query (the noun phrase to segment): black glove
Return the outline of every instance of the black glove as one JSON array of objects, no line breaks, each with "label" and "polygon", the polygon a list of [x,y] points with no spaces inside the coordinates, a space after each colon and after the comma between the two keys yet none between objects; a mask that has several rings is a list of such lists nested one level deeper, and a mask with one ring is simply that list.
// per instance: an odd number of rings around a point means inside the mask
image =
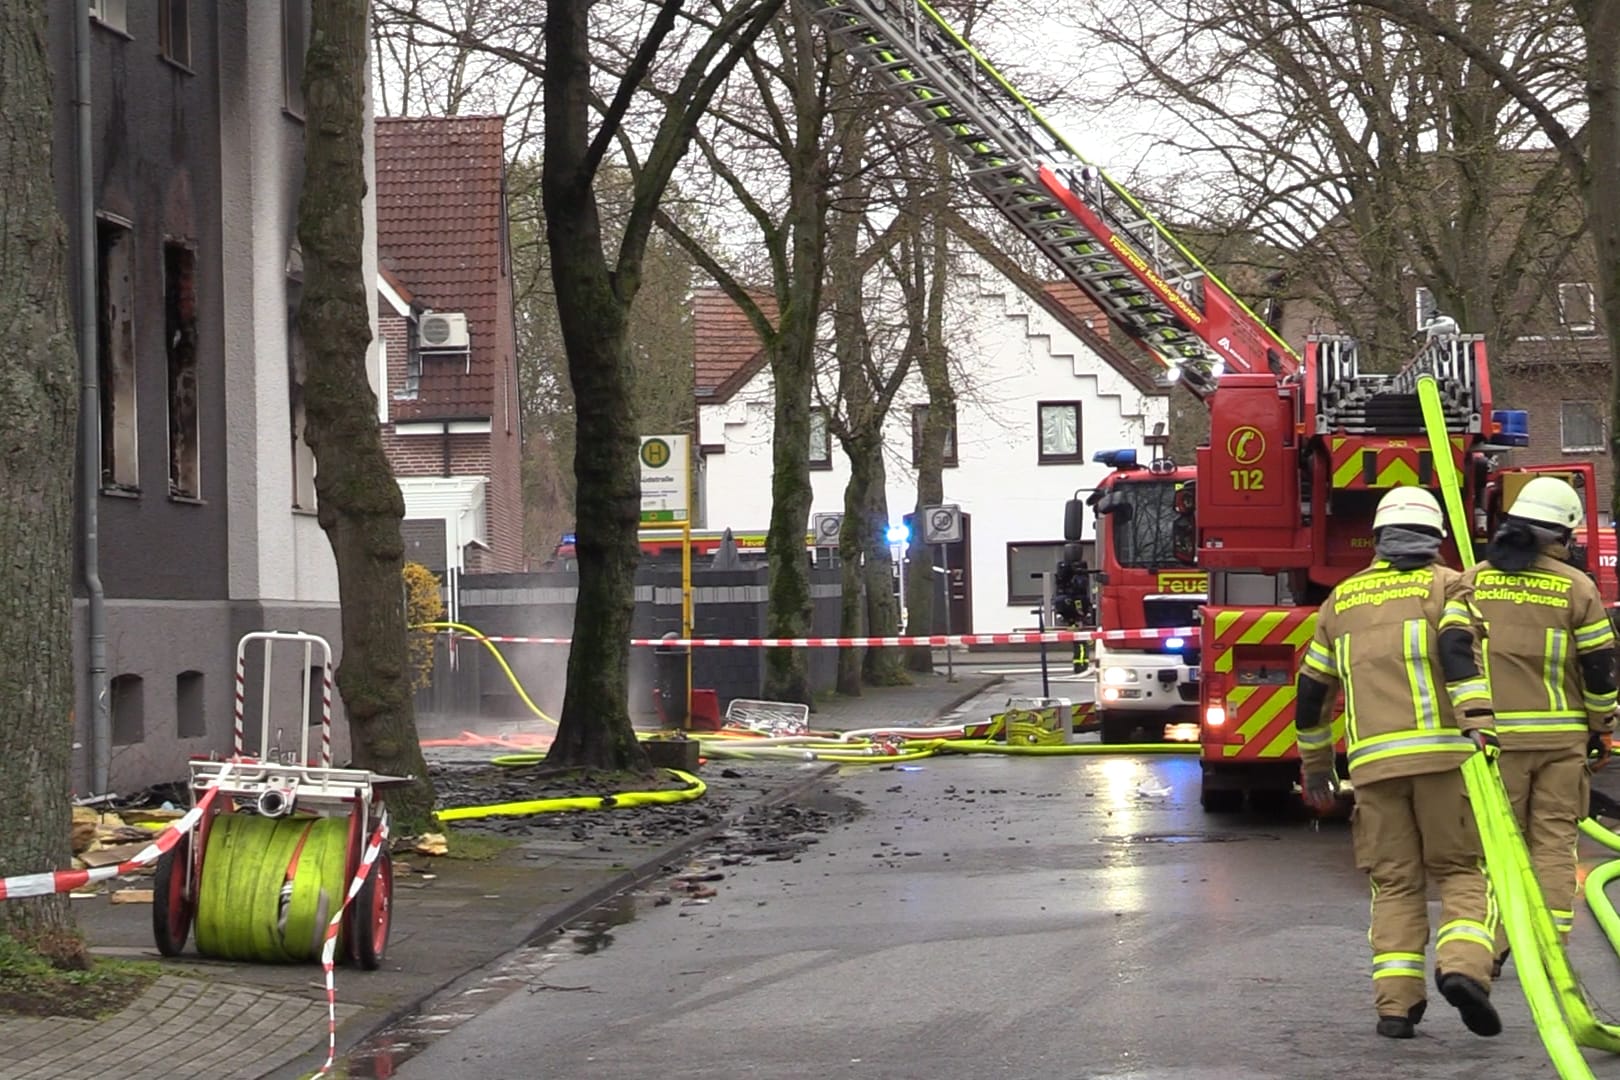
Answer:
[{"label": "black glove", "polygon": [[1332,772],[1303,772],[1301,785],[1303,798],[1307,805],[1319,812],[1325,813],[1331,811],[1336,806],[1338,787],[1336,777]]},{"label": "black glove", "polygon": [[1468,732],[1467,736],[1486,757],[1488,762],[1494,762],[1500,757],[1501,747],[1498,737],[1493,730],[1481,728]]}]

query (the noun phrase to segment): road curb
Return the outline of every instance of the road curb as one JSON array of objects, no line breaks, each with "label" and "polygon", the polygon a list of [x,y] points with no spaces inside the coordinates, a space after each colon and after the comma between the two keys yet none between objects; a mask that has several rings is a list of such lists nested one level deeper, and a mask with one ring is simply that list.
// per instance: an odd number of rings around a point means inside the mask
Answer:
[{"label": "road curb", "polygon": [[[839,770],[838,764],[829,764],[792,783],[765,793],[735,810],[721,822],[687,836],[675,844],[652,853],[612,879],[579,896],[560,909],[534,915],[518,925],[519,942],[489,960],[468,969],[387,1009],[363,1029],[347,1033],[340,1027],[337,1048],[338,1060],[377,1032],[421,1010],[431,1000],[457,991],[499,968],[515,952],[532,946],[536,939],[555,932],[617,896],[663,874],[665,865],[707,844],[742,820],[749,812],[791,800]],[[311,1050],[259,1076],[258,1080],[299,1077],[318,1069],[325,1059],[324,1048]],[[364,1019],[358,1015],[348,1023]]]},{"label": "road curb", "polygon": [[934,717],[936,721],[958,708],[975,697],[1003,683],[1006,679],[1005,675],[998,673],[992,673],[988,681],[974,689],[966,690],[937,710]]}]

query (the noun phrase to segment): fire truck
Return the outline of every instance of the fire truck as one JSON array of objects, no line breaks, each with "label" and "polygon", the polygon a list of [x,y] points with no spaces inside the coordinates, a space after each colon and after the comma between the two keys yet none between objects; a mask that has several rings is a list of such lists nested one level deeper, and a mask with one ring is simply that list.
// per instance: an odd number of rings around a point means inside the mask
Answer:
[{"label": "fire truck", "polygon": [[[1210,409],[1210,436],[1186,476],[1138,476],[1118,465],[1092,506],[1102,527],[1101,621],[1148,626],[1159,572],[1207,574],[1197,610],[1197,641],[1183,653],[1201,750],[1203,806],[1211,811],[1236,809],[1248,794],[1287,795],[1298,777],[1293,718],[1296,673],[1320,605],[1334,585],[1371,559],[1370,521],[1377,501],[1390,487],[1415,483],[1440,491],[1452,526],[1445,556],[1456,565],[1458,535],[1481,541],[1532,470],[1504,467],[1502,455],[1528,443],[1526,415],[1494,407],[1484,341],[1445,319],[1435,322],[1406,365],[1392,374],[1365,371],[1359,344],[1348,336],[1314,336],[1298,354],[1190,252],[1139,200],[1076,151],[989,61],[923,0],[821,0],[815,15],[835,41],[960,161],[964,178],[1095,303],[1121,331]],[[1100,673],[1116,666],[1117,711],[1167,683],[1179,685],[1179,674],[1119,662],[1111,650],[1098,660]],[[1581,490],[1588,508],[1584,537],[1598,537],[1594,476],[1590,463],[1557,469]],[[1141,546],[1163,542],[1169,552],[1133,566]],[[1079,512],[1070,501],[1065,538],[1078,541]]]},{"label": "fire truck", "polygon": [[[1196,478],[1195,470],[1161,457],[1142,465],[1134,448],[1097,450],[1093,460],[1113,470],[1084,498],[1071,499],[1066,507],[1064,560],[1055,579],[1056,612],[1065,627],[1110,630],[1192,627],[1207,596],[1207,573],[1184,564],[1176,552],[1176,496]],[[1119,743],[1196,735],[1200,643],[1191,635],[1165,639],[1091,644],[1087,660],[1096,680],[1094,722],[1104,743]],[[1074,567],[1088,509],[1095,517],[1094,567]]]}]

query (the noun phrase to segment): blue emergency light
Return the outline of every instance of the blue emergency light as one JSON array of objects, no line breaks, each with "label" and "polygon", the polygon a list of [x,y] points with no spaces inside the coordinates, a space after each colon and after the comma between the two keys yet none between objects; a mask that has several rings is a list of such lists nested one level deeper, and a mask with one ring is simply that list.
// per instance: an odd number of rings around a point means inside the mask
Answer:
[{"label": "blue emergency light", "polygon": [[893,524],[888,526],[886,536],[889,544],[902,544],[908,541],[910,533],[909,527],[904,524]]},{"label": "blue emergency light", "polygon": [[1497,445],[1524,447],[1529,445],[1528,414],[1527,410],[1493,410],[1492,419],[1500,426],[1500,430],[1494,440]]},{"label": "blue emergency light", "polygon": [[1137,450],[1133,448],[1122,448],[1096,451],[1093,456],[1093,461],[1114,469],[1124,469],[1138,467]]},{"label": "blue emergency light", "polygon": [[1179,637],[1172,637],[1165,640],[1164,645],[1167,651],[1178,651],[1184,648],[1185,642],[1183,638]]}]

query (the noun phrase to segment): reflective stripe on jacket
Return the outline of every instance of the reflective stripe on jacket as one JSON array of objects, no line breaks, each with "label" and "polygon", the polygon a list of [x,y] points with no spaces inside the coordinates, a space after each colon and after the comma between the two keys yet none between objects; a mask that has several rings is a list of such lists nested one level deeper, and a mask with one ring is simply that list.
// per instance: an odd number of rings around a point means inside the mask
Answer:
[{"label": "reflective stripe on jacket", "polygon": [[1480,651],[1498,710],[1496,727],[1505,749],[1546,750],[1583,746],[1590,730],[1607,730],[1617,702],[1614,690],[1586,687],[1581,656],[1615,648],[1615,634],[1596,587],[1586,574],[1551,554],[1543,553],[1524,571],[1508,572],[1482,561],[1463,575],[1472,586],[1474,603],[1486,622],[1486,635]]},{"label": "reflective stripe on jacket", "polygon": [[[1459,573],[1440,564],[1409,571],[1399,570],[1382,560],[1341,582],[1319,609],[1314,638],[1307,647],[1301,674],[1326,686],[1344,691],[1348,766],[1358,784],[1457,768],[1476,748],[1460,729],[1456,717],[1466,711],[1490,710],[1492,699],[1489,683],[1471,662],[1447,662],[1461,673],[1446,681],[1439,646],[1441,632],[1459,631],[1476,638],[1479,619],[1469,601],[1469,588]],[[1328,715],[1313,725],[1308,717],[1296,733],[1307,771],[1322,771],[1332,762]]]}]

